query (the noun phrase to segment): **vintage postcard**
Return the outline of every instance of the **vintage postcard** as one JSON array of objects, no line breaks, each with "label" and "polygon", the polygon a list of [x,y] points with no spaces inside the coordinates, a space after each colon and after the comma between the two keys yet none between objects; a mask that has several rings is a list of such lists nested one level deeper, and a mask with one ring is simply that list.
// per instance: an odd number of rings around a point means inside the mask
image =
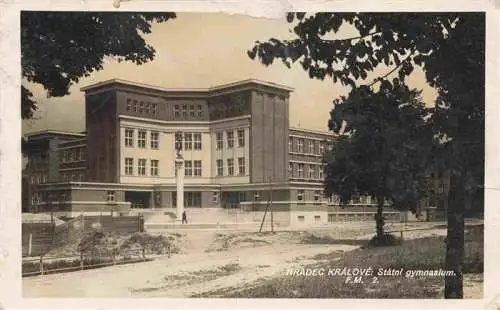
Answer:
[{"label": "vintage postcard", "polygon": [[[300,299],[305,307],[423,307],[417,300],[461,307],[496,309],[498,256],[493,224],[498,216],[492,203],[496,182],[495,97],[498,19],[492,2],[428,8],[382,3],[364,8],[314,4],[231,5],[154,3],[112,0],[91,7],[62,5],[53,8],[37,5],[15,8],[5,20],[18,27],[1,34],[7,39],[1,55],[12,58],[16,69],[1,82],[14,90],[12,97],[2,96],[2,139],[14,146],[2,156],[2,196],[18,209],[3,210],[4,226],[3,267],[2,281],[19,284],[19,292],[12,292],[6,307],[69,307],[68,298],[81,300],[87,307],[162,307],[173,302],[198,307],[207,299],[222,307],[255,306],[267,300],[269,307],[294,307],[293,299]],[[18,53],[8,53],[8,47],[17,45]],[[10,226],[17,235],[5,233]],[[5,112],[7,105],[17,112]]]}]

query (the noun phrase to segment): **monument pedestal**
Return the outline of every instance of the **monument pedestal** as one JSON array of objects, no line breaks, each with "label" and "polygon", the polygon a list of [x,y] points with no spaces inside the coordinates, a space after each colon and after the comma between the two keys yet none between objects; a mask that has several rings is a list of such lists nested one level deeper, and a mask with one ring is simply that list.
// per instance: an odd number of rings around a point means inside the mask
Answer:
[{"label": "monument pedestal", "polygon": [[182,215],[184,211],[184,161],[181,155],[179,153],[175,161],[176,172],[177,198],[176,205],[176,216],[177,214],[176,224],[182,224]]}]

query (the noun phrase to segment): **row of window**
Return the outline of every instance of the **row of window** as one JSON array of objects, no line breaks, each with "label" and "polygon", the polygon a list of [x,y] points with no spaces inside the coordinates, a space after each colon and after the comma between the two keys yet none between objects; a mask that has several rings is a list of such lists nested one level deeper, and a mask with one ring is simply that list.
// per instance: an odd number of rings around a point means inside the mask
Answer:
[{"label": "row of window", "polygon": [[81,147],[77,148],[69,149],[61,151],[62,163],[68,163],[86,161],[87,157],[87,152],[85,148]]},{"label": "row of window", "polygon": [[[225,132],[226,134],[226,144],[227,148],[233,148],[235,144],[235,137],[234,132],[233,130],[229,130]],[[237,131],[236,129],[237,137],[237,146],[240,147],[244,147],[245,145],[245,134],[243,129],[238,129]],[[217,132],[216,135],[216,149],[222,149],[224,146],[224,132]]]},{"label": "row of window", "polygon": [[[137,175],[142,176],[146,176],[147,174],[147,159],[141,158],[137,160]],[[134,158],[130,158],[129,157],[125,158],[125,175],[134,175]],[[152,176],[158,176],[159,174],[159,160],[150,160],[149,169],[149,175]]]},{"label": "row of window", "polygon": [[202,105],[197,105],[191,104],[189,105],[185,104],[181,104],[183,105],[176,104],[174,107],[174,117],[176,118],[180,118],[182,114],[182,118],[187,118],[189,114],[189,117],[201,117],[203,116]]},{"label": "row of window", "polygon": [[83,182],[85,179],[85,171],[81,170],[82,171],[68,171],[60,172],[60,177],[62,181],[69,182]]},{"label": "row of window", "polygon": [[184,132],[186,133],[181,133],[175,136],[176,141],[175,141],[177,146],[179,144],[183,142],[183,145],[181,144],[181,149],[188,150],[201,150],[202,148],[202,138],[201,133],[194,133]]},{"label": "row of window", "polygon": [[310,140],[303,138],[289,137],[289,152],[296,153],[311,154],[322,155],[325,150],[325,142],[314,140]]},{"label": "row of window", "polygon": [[158,108],[158,104],[157,103],[153,103],[141,101],[133,100],[129,98],[127,99],[126,110],[129,112],[144,114],[158,115],[159,113]]},{"label": "row of window", "polygon": [[30,184],[40,184],[47,183],[47,174],[45,173],[39,173],[32,175],[30,178]]},{"label": "row of window", "polygon": [[[323,169],[323,165],[319,164],[313,164],[295,163],[289,162],[289,178],[307,179],[316,180],[322,180],[324,173]],[[307,170],[305,169],[307,165]]]},{"label": "row of window", "polygon": [[[226,165],[227,169],[226,170],[227,174],[225,175],[231,176],[235,175],[235,163],[234,159],[227,159],[226,161]],[[238,171],[238,175],[245,175],[246,172],[245,159],[244,157],[238,157],[237,160],[238,168],[237,166]],[[224,174],[224,161],[221,159],[217,159],[216,162],[216,175],[219,176],[223,176]]]},{"label": "row of window", "polygon": [[[135,133],[135,129],[125,128],[124,143],[126,147],[134,147]],[[147,148],[147,138],[148,132],[145,130],[137,130],[137,148]],[[152,149],[159,149],[159,132],[155,131],[150,131],[149,147]]]}]

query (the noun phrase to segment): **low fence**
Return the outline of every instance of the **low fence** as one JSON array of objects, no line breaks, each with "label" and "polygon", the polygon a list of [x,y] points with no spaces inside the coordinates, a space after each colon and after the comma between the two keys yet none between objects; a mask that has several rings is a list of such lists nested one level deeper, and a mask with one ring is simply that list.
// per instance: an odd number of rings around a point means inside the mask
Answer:
[{"label": "low fence", "polygon": [[80,255],[66,256],[42,256],[35,258],[24,258],[22,262],[22,277],[35,276],[39,276],[49,274],[85,270],[132,263],[150,261],[156,258],[164,256],[171,257],[170,245],[166,254],[160,255],[148,256],[146,251],[143,249],[139,249],[134,251],[120,252],[119,255],[113,252],[103,253],[90,252],[90,253],[81,252]]},{"label": "low fence", "polygon": [[87,229],[93,228],[103,232],[129,233],[144,232],[144,220],[141,215],[133,216],[120,216],[118,217],[109,215],[95,216],[86,216],[82,215],[57,226],[54,222],[33,223],[22,223],[22,256],[39,256],[44,254],[52,249],[62,245],[76,235]]}]

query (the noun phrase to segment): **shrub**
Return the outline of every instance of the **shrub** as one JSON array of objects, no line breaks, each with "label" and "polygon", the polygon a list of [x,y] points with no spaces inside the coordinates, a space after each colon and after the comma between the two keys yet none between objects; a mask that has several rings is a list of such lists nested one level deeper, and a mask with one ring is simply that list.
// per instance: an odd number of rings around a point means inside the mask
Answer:
[{"label": "shrub", "polygon": [[376,235],[369,241],[368,246],[369,247],[375,247],[390,246],[401,245],[402,243],[402,239],[391,234],[386,233],[381,238],[377,235]]}]

